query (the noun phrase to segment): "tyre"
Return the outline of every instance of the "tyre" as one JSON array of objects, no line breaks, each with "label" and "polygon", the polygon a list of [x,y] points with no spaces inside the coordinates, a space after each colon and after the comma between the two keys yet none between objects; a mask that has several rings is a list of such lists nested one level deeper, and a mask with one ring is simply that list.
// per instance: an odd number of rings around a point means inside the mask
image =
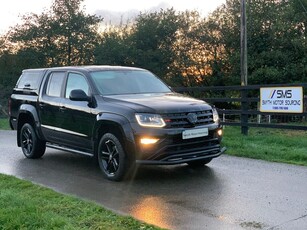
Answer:
[{"label": "tyre", "polygon": [[119,181],[123,179],[126,175],[128,171],[129,167],[129,161],[121,143],[118,138],[114,135],[110,133],[105,133],[100,140],[98,148],[98,158],[99,166],[105,178],[114,181]]},{"label": "tyre", "polygon": [[46,143],[40,139],[38,137],[34,129],[29,123],[25,123],[22,127],[20,133],[20,141],[22,150],[25,156],[28,158],[34,159],[42,157],[44,155],[46,147]]},{"label": "tyre", "polygon": [[198,168],[196,167],[201,167],[211,162],[212,158],[207,158],[209,159],[205,159],[194,161],[188,162],[187,164],[191,167]]}]

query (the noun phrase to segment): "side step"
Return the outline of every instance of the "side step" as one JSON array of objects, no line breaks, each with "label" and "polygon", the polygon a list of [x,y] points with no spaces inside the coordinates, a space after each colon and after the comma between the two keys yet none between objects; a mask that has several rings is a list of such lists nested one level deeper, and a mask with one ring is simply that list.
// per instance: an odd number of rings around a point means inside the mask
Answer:
[{"label": "side step", "polygon": [[46,147],[52,148],[54,149],[61,150],[73,153],[84,155],[92,157],[94,156],[94,154],[87,152],[82,151],[80,150],[76,150],[71,148],[58,145],[47,142],[46,145]]}]

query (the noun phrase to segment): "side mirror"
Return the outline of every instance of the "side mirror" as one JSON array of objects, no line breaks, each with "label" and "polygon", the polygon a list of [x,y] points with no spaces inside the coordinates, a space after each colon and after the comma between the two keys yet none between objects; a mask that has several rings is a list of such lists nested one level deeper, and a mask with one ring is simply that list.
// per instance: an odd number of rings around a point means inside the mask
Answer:
[{"label": "side mirror", "polygon": [[76,90],[73,90],[70,92],[69,99],[73,101],[87,101],[91,100],[89,98],[83,90],[79,89],[74,89]]}]

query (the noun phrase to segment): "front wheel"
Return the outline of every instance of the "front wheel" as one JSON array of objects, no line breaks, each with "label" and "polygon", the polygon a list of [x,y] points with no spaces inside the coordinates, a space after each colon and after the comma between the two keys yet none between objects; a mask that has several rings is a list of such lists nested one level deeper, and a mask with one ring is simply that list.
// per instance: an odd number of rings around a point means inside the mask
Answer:
[{"label": "front wheel", "polygon": [[46,143],[38,137],[34,129],[29,123],[25,123],[22,127],[20,131],[20,141],[22,150],[25,156],[28,158],[34,159],[42,157],[44,155],[46,147]]},{"label": "front wheel", "polygon": [[212,158],[209,158],[200,160],[194,161],[193,161],[186,163],[191,167],[196,168],[201,167],[211,162]]},{"label": "front wheel", "polygon": [[114,135],[110,133],[105,133],[102,137],[99,143],[98,150],[98,160],[100,168],[106,178],[113,181],[118,181],[122,180],[127,173],[129,165],[128,158],[123,148],[121,143],[118,138]]}]

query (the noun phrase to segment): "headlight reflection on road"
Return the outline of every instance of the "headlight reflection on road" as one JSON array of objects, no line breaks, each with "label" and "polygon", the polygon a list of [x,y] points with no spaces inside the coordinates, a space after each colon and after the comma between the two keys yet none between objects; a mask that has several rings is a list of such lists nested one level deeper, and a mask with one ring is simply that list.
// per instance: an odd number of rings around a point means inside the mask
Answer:
[{"label": "headlight reflection on road", "polygon": [[156,197],[150,196],[140,200],[139,202],[134,205],[131,211],[133,216],[147,223],[158,225],[163,228],[170,229],[172,228],[169,223],[170,218],[167,213],[172,213],[169,209],[168,211],[167,203],[160,198],[158,197]]}]

